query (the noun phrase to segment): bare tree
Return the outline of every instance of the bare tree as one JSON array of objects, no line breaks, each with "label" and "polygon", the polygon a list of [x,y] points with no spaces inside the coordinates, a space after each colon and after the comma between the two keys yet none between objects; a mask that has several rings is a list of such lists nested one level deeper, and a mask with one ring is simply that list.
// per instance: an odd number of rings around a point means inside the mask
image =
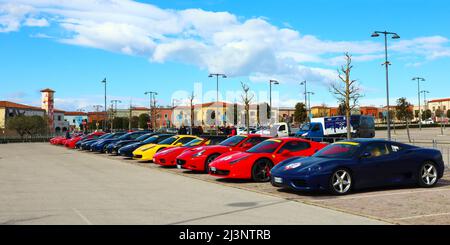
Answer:
[{"label": "bare tree", "polygon": [[244,105],[245,115],[245,123],[247,131],[247,133],[249,132],[250,120],[249,116],[250,114],[249,112],[250,108],[250,104],[254,96],[253,94],[249,95],[249,91],[250,89],[248,85],[241,82],[243,92],[241,95],[242,101]]},{"label": "bare tree", "polygon": [[347,138],[350,139],[351,137],[351,129],[350,120],[351,110],[357,106],[359,98],[362,97],[360,90],[361,90],[356,80],[352,80],[350,77],[351,70],[353,67],[351,63],[352,62],[351,55],[345,53],[346,64],[341,66],[338,70],[338,76],[340,81],[332,84],[330,91],[335,95],[339,102],[344,105],[346,119],[347,129]]}]

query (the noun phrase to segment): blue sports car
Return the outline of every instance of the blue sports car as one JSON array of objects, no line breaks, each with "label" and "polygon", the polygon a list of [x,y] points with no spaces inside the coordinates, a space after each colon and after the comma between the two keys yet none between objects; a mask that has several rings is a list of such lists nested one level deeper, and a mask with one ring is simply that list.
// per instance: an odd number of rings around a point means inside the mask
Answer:
[{"label": "blue sports car", "polygon": [[422,148],[401,143],[377,139],[353,139],[355,140],[342,141],[332,144],[315,153],[312,157],[296,157],[288,159],[276,165],[271,171],[271,182],[273,186],[291,188],[297,190],[327,190],[334,194],[340,195],[347,194],[352,190],[370,187],[409,184],[416,184],[422,187],[433,187],[443,175],[444,169],[444,164],[440,150]]}]

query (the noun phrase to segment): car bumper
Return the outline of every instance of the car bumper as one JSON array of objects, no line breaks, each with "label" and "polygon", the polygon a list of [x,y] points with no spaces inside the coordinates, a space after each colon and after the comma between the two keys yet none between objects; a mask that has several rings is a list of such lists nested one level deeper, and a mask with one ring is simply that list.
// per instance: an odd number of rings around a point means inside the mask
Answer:
[{"label": "car bumper", "polygon": [[198,157],[182,158],[178,158],[176,159],[177,165],[181,165],[181,168],[188,169],[194,171],[204,171],[204,166],[206,159],[206,157],[205,156],[202,156]]},{"label": "car bumper", "polygon": [[238,163],[231,165],[227,163],[223,163],[219,164],[212,163],[209,167],[209,174],[217,177],[235,179],[251,179],[251,166],[249,167],[245,165]]},{"label": "car bumper", "polygon": [[287,188],[299,191],[311,191],[328,190],[328,184],[329,178],[328,174],[319,174],[309,175],[295,176],[291,176],[279,175],[275,174],[271,176],[271,184],[276,187],[280,187]]}]

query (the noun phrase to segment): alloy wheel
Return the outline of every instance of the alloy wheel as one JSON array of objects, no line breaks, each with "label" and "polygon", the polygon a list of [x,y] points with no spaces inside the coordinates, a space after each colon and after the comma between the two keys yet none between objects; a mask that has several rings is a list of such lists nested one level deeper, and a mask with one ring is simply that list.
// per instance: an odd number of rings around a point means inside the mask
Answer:
[{"label": "alloy wheel", "polygon": [[433,164],[427,163],[428,164],[424,164],[421,170],[421,178],[423,183],[427,186],[431,186],[435,184],[437,180],[437,172],[436,168]]},{"label": "alloy wheel", "polygon": [[345,170],[339,170],[335,172],[332,177],[332,186],[335,192],[339,194],[344,194],[348,192],[350,190],[352,182],[350,174]]}]

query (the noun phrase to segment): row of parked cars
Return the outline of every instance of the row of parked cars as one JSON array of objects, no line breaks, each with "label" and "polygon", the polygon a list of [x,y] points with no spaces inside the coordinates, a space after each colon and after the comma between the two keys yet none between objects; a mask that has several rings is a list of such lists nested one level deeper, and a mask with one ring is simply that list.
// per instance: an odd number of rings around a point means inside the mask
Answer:
[{"label": "row of parked cars", "polygon": [[266,135],[253,134],[230,136],[206,136],[180,135],[142,131],[134,132],[116,132],[112,133],[96,132],[88,134],[73,134],[70,138],[58,137],[51,139],[50,143],[57,145],[64,145],[69,148],[100,153],[105,153],[166,166],[206,173],[222,178],[245,179],[257,182],[270,182],[273,186],[303,191],[326,190],[334,194],[343,195],[355,189],[379,186],[407,184],[416,184],[422,187],[432,187],[443,177],[444,164],[440,150],[422,148],[406,144],[378,139],[356,139],[339,141],[332,144],[327,144],[296,137],[273,138]]}]

